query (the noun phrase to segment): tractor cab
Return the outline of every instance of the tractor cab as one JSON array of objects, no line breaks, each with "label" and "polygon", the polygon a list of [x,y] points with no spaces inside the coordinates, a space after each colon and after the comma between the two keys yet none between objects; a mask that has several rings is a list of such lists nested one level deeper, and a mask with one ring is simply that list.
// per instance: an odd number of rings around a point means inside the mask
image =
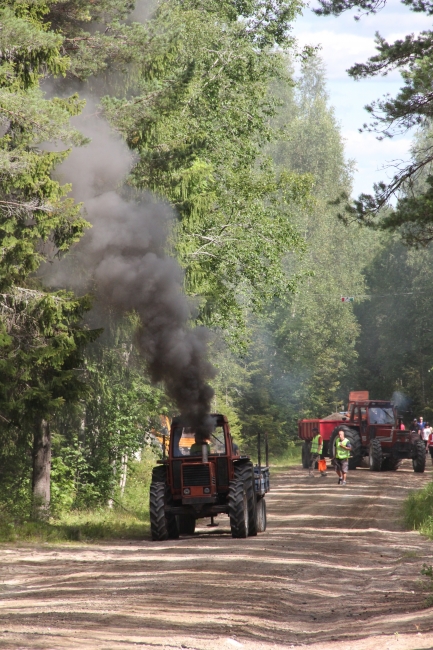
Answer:
[{"label": "tractor cab", "polygon": [[213,428],[208,434],[198,434],[180,418],[174,418],[171,426],[169,451],[170,482],[174,499],[181,499],[183,504],[196,505],[216,502],[221,488],[228,490],[229,483],[233,478],[231,459],[239,456],[239,451],[235,451],[226,415],[212,414]]},{"label": "tractor cab", "polygon": [[363,400],[365,401],[353,402],[350,406],[350,423],[358,427],[360,432],[362,441],[366,442],[367,438],[373,438],[377,436],[389,436],[392,429],[397,427],[397,415],[394,407],[390,401],[379,401]]}]

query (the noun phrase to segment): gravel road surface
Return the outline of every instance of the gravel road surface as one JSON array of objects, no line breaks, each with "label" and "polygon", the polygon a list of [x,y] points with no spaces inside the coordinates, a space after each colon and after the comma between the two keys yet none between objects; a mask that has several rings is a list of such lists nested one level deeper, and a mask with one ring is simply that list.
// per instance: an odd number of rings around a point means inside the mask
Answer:
[{"label": "gravel road surface", "polygon": [[403,531],[400,521],[401,504],[410,489],[421,487],[432,477],[430,466],[424,475],[414,474],[407,460],[398,472],[374,473],[362,468],[350,473],[347,487],[337,487],[335,474],[309,479],[299,467],[272,471],[272,491],[268,496],[268,530],[255,538],[234,541],[229,535],[228,518],[220,516],[218,528],[199,527],[194,536],[161,543],[145,541],[90,544],[3,546],[0,567],[0,648],[56,650],[60,649],[131,650],[136,648],[209,650],[237,648],[262,650],[307,647],[317,650],[414,650],[433,647],[433,608],[426,608],[425,580],[420,573],[423,563],[433,564],[432,543],[414,532]]}]

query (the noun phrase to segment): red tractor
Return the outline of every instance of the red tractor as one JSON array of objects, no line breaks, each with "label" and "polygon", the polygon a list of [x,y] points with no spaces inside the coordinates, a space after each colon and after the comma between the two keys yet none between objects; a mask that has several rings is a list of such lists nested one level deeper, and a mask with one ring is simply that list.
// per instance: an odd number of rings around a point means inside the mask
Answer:
[{"label": "red tractor", "polygon": [[[353,469],[359,466],[364,456],[369,458],[369,466],[372,471],[379,471],[383,469],[397,470],[402,459],[412,459],[413,468],[415,472],[424,473],[426,460],[425,445],[417,433],[400,429],[396,409],[390,401],[370,400],[367,390],[354,393],[350,393],[348,413],[336,414],[320,420],[300,420],[299,425],[299,436],[304,439],[306,445],[313,437],[311,431],[313,426],[317,426],[325,442],[323,454],[333,458],[334,442],[340,428],[344,429],[346,437],[350,440],[352,449],[349,467]],[[303,459],[307,452],[307,447],[303,453]],[[339,416],[338,420],[335,415]]]},{"label": "red tractor", "polygon": [[232,537],[245,538],[266,530],[266,510],[265,495],[269,490],[269,467],[262,467],[260,462],[254,467],[249,457],[240,455],[237,446],[233,443],[227,417],[220,414],[211,414],[214,425],[207,444],[198,444],[194,431],[179,417],[174,418],[171,425],[168,456],[158,461],[159,465],[153,469],[150,491],[150,515],[152,540],[176,539],[183,534],[190,535],[194,533],[197,519],[215,516],[222,513],[229,515]]}]

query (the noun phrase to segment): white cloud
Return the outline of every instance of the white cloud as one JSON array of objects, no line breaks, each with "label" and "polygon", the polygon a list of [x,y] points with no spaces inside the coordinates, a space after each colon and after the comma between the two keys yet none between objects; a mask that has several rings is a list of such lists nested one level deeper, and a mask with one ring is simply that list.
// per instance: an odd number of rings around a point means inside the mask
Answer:
[{"label": "white cloud", "polygon": [[347,78],[347,68],[357,62],[362,62],[375,53],[374,40],[368,37],[354,35],[349,33],[337,34],[328,30],[321,31],[301,32],[296,35],[298,42],[301,47],[305,45],[321,45],[321,50],[320,54],[326,64],[327,76],[332,79],[343,78]]},{"label": "white cloud", "polygon": [[351,130],[342,132],[345,143],[345,151],[347,158],[354,159],[356,163],[356,170],[354,180],[354,194],[357,195],[362,192],[371,193],[374,183],[382,180],[386,182],[392,178],[396,171],[395,165],[410,158],[411,138],[396,138],[389,140],[378,141],[372,133],[361,133]]}]

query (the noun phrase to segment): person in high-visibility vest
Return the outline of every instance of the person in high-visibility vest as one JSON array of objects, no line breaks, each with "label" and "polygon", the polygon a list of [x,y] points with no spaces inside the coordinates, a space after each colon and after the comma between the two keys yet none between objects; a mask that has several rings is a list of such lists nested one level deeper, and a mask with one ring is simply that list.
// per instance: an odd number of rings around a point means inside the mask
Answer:
[{"label": "person in high-visibility vest", "polygon": [[348,468],[348,463],[350,455],[351,447],[350,441],[345,436],[345,431],[342,427],[338,432],[333,444],[334,448],[334,453],[335,467],[338,477],[338,485],[346,485]]},{"label": "person in high-visibility vest", "polygon": [[[323,448],[323,440],[321,436],[317,427],[312,428],[313,438],[311,442],[310,451],[309,474],[310,476],[314,476],[314,471],[315,463],[320,460]],[[327,472],[321,471],[321,475],[325,476]]]}]

